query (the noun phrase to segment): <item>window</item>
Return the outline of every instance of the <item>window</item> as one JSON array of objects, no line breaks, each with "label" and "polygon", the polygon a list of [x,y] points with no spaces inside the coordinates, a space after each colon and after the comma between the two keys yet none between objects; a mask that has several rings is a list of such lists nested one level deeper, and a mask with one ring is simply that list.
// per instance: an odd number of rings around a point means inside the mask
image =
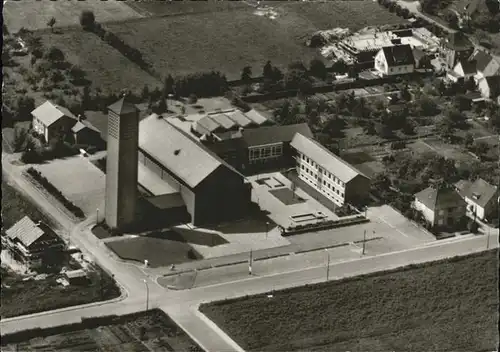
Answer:
[{"label": "window", "polygon": [[304,170],[304,165],[301,165],[301,169]]}]

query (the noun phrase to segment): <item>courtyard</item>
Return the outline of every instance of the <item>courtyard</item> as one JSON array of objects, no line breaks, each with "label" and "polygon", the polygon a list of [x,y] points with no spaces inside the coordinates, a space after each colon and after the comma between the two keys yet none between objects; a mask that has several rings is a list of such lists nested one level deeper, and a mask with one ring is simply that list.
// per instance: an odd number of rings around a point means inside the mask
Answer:
[{"label": "courtyard", "polygon": [[82,209],[87,216],[95,213],[97,209],[104,210],[105,178],[104,173],[97,168],[86,158],[80,156],[76,156],[62,160],[55,160],[45,164],[37,165],[36,169],[42,173],[56,188],[60,190],[65,197],[77,206]]}]

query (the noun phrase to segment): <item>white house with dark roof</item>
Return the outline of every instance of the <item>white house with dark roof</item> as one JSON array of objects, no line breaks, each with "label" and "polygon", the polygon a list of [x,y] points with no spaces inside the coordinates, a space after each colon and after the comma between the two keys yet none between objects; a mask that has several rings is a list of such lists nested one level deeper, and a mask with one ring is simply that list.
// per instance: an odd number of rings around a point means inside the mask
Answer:
[{"label": "white house with dark roof", "polygon": [[309,184],[336,204],[340,206],[346,203],[357,204],[364,201],[368,196],[370,188],[370,179],[358,170],[334,154],[329,151],[320,144],[312,139],[297,132],[294,137],[290,145],[296,152],[296,168],[299,178]]},{"label": "white house with dark roof", "polygon": [[474,60],[476,63],[476,72],[475,76],[476,84],[481,78],[500,75],[500,60],[494,57],[488,53],[483,50],[476,49],[471,56],[469,60]]},{"label": "white house with dark roof", "polygon": [[138,183],[153,195],[162,199],[165,210],[170,207],[185,207],[195,225],[219,222],[240,217],[244,214],[250,202],[250,186],[241,174],[187,133],[174,126],[159,115],[153,114],[139,122]]},{"label": "white house with dark roof", "polygon": [[498,187],[491,184],[480,178],[472,182],[463,179],[455,184],[455,188],[465,201],[467,204],[467,214],[473,217],[476,217],[482,220],[493,217],[498,217],[498,198],[499,194]]},{"label": "white house with dark roof", "polygon": [[385,76],[406,74],[414,72],[415,68],[415,60],[411,46],[408,43],[403,45],[387,46],[379,50],[375,57],[375,62],[374,67],[376,71]]},{"label": "white house with dark roof", "polygon": [[447,73],[447,77],[451,82],[465,81],[475,77],[477,72],[476,65],[477,65],[476,61],[470,60],[459,60],[452,70]]},{"label": "white house with dark roof", "polygon": [[64,247],[64,242],[52,231],[46,226],[40,223],[35,223],[27,216],[25,216],[10,228],[6,232],[6,236],[2,236],[2,242],[5,242],[7,248],[13,253],[15,258],[23,262],[30,268],[36,268],[51,260],[54,260],[57,254],[63,251]]},{"label": "white house with dark roof", "polygon": [[31,113],[33,117],[32,123],[34,131],[44,136],[48,143],[51,139],[60,137],[70,131],[77,121],[77,118],[67,109],[52,102],[47,100],[46,102],[34,109]]},{"label": "white house with dark roof", "polygon": [[444,228],[457,226],[466,214],[466,203],[454,188],[443,186],[430,186],[414,195],[416,196],[413,203],[413,207],[418,210],[421,211],[426,221],[434,227],[439,227]]}]

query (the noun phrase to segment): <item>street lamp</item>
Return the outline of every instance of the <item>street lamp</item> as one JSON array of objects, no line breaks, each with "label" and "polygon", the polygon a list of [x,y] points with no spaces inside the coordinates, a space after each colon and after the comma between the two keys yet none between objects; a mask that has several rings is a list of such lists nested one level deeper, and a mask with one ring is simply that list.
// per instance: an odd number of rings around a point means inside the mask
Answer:
[{"label": "street lamp", "polygon": [[146,312],[148,311],[149,307],[149,287],[146,279],[143,279],[143,281],[146,287]]},{"label": "street lamp", "polygon": [[96,208],[96,224],[100,223],[99,222],[99,208]]},{"label": "street lamp", "polygon": [[362,251],[362,255],[365,255],[366,241],[366,230],[364,230],[363,246]]},{"label": "street lamp", "polygon": [[329,277],[330,263],[330,254],[327,249],[326,252],[327,250],[327,266],[326,277],[326,281],[329,281]]},{"label": "street lamp", "polygon": [[268,220],[266,223],[266,241],[268,239],[268,235],[269,225],[270,224]]},{"label": "street lamp", "polygon": [[487,241],[487,245],[486,249],[488,250],[489,249],[490,235],[490,228],[491,227],[487,226],[488,228]]}]

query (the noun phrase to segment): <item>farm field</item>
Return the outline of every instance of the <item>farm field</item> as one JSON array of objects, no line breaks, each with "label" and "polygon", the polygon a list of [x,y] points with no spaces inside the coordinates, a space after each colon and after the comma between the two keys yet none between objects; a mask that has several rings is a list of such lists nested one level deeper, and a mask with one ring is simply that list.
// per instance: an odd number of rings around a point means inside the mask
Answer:
[{"label": "farm field", "polygon": [[8,0],[3,2],[3,17],[9,31],[16,32],[23,27],[32,30],[47,28],[47,23],[53,16],[56,20],[55,27],[63,27],[73,25],[79,25],[79,16],[83,10],[88,10],[93,11],[98,22],[115,21],[141,17],[141,15],[128,6],[123,2],[117,1],[85,0],[87,1],[10,1]]},{"label": "farm field", "polygon": [[202,352],[201,348],[178,326],[169,317],[159,310],[154,310],[147,313],[130,314],[119,318],[108,325],[91,328],[75,330],[79,327],[61,327],[59,334],[52,333],[52,335],[38,337],[18,342],[11,341],[7,344],[2,346],[2,351],[8,352],[19,351],[87,351],[137,351],[182,352],[186,351],[195,352]]},{"label": "farm field", "polygon": [[229,11],[240,8],[249,7],[246,3],[238,1],[222,1],[210,0],[208,1],[175,1],[171,2],[163,1],[130,1],[124,2],[130,7],[137,12],[144,16],[174,16],[183,14],[216,12],[225,11]]},{"label": "farm field", "polygon": [[[357,1],[355,2],[332,2],[325,4],[314,3],[304,4],[293,3],[279,4],[274,7],[276,18],[272,19],[255,14],[255,8],[248,7],[235,10],[204,13],[194,13],[166,18],[149,18],[120,23],[110,23],[106,26],[125,41],[142,52],[146,60],[152,64],[156,71],[163,76],[170,74],[185,74],[202,71],[218,70],[226,74],[230,80],[239,78],[242,68],[248,65],[252,67],[255,75],[260,74],[263,66],[267,60],[284,70],[292,61],[302,60],[307,63],[313,58],[320,56],[319,52],[304,45],[309,35],[320,29],[325,29],[340,26],[356,30],[367,25],[402,23],[401,19],[371,1]],[[147,41],[138,40],[139,38],[151,38]]]},{"label": "farm field", "polygon": [[48,48],[54,46],[62,50],[66,57],[67,61],[72,64],[80,66],[86,74],[86,79],[90,80],[93,89],[99,88],[104,92],[111,92],[115,93],[125,88],[135,90],[140,90],[145,84],[151,88],[162,84],[125,57],[118,51],[100,39],[97,35],[84,31],[80,28],[68,28],[59,30],[56,34],[49,31],[41,31],[37,33],[41,38],[44,47]]},{"label": "farm field", "polygon": [[248,351],[377,351],[400,350],[425,351],[478,351],[495,350],[498,343],[497,325],[498,321],[498,254],[496,250],[459,258],[413,266],[390,272],[374,274],[337,281],[274,292],[272,299],[265,294],[202,305],[200,309],[243,348]]}]

